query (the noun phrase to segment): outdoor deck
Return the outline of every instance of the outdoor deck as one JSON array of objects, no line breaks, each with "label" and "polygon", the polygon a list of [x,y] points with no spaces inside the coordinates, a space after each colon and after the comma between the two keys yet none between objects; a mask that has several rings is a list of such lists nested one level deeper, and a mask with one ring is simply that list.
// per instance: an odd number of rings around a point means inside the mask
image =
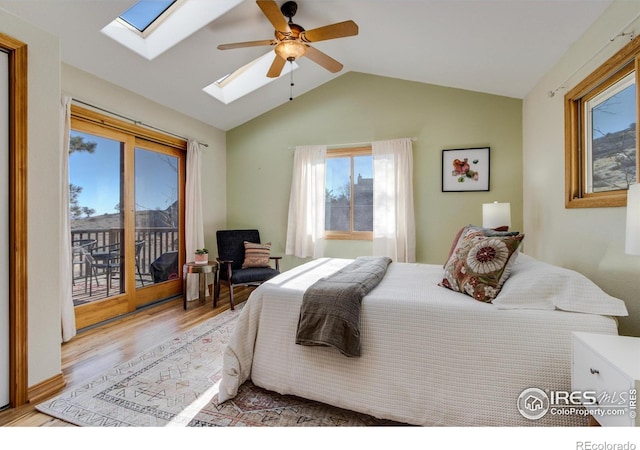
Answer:
[{"label": "outdoor deck", "polygon": [[[96,229],[84,229],[72,229],[71,241],[74,248],[72,257],[73,273],[73,287],[72,296],[75,306],[90,302],[107,298],[106,271],[102,268],[96,268],[96,277],[88,277],[87,272],[91,266],[86,263],[86,257],[83,252],[98,258],[97,254],[101,252],[110,255],[115,252],[113,261],[118,261],[121,238],[124,231],[120,228]],[[136,263],[139,268],[141,276],[136,272],[136,288],[153,284],[154,280],[151,272],[153,263],[163,257],[175,252],[178,247],[178,230],[174,228],[159,227],[147,228],[137,226],[135,236],[135,242],[140,245],[140,249],[136,248]],[[119,270],[116,266],[108,291],[110,296],[120,294],[121,282]]]},{"label": "outdoor deck", "polygon": [[[85,282],[84,278],[74,279],[72,295],[74,306],[76,306],[98,300],[107,298],[106,279],[106,274],[98,274],[97,279],[97,283],[94,277],[93,284],[89,290],[89,280],[87,279],[86,291],[85,288]],[[109,296],[117,295],[120,291],[120,279],[117,275],[111,278],[111,285],[109,289]],[[150,274],[142,273],[142,281],[136,275],[136,288],[154,284]]]}]

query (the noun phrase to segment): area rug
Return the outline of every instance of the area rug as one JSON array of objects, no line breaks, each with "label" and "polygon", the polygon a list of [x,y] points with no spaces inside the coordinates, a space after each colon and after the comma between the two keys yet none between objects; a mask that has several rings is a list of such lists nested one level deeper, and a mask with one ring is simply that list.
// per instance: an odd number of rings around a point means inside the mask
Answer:
[{"label": "area rug", "polygon": [[279,394],[262,389],[249,382],[244,383],[235,398],[222,404],[218,403],[217,388],[221,375],[223,351],[233,331],[242,305],[234,311],[227,311],[180,335],[172,338],[78,387],[68,389],[61,394],[36,406],[38,411],[78,426],[97,427],[153,427],[264,426],[291,427],[314,426],[367,426],[404,425],[293,396]]}]

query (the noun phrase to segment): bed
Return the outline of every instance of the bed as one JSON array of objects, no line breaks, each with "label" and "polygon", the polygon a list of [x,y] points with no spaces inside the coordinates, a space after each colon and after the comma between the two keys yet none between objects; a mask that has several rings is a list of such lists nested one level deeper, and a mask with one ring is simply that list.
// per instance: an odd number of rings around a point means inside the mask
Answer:
[{"label": "bed", "polygon": [[617,335],[617,316],[627,315],[624,302],[606,294],[578,273],[544,263],[521,253],[493,302],[484,302],[442,286],[444,272],[443,265],[391,263],[381,281],[363,298],[360,316],[361,356],[348,358],[332,347],[296,345],[295,340],[304,292],[318,280],[332,274],[353,262],[347,259],[319,258],[282,273],[253,291],[239,316],[235,331],[225,351],[219,398],[220,403],[233,397],[242,383],[249,379],[256,385],[283,394],[291,394],[386,419],[421,426],[472,426],[585,425],[586,418],[575,415],[547,415],[536,420],[525,417],[517,408],[519,394],[530,387],[545,390],[571,390],[571,334],[574,330]]}]

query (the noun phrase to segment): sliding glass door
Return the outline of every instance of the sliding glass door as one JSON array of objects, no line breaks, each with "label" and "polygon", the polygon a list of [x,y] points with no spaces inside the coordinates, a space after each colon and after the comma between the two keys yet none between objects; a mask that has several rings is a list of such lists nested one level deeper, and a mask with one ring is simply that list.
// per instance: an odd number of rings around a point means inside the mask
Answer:
[{"label": "sliding glass door", "polygon": [[179,294],[182,290],[179,270],[183,245],[183,208],[185,157],[184,150],[142,138],[133,133],[73,117],[69,152],[70,216],[72,249],[73,295],[78,329],[133,311],[139,307]]},{"label": "sliding glass door", "polygon": [[135,243],[136,285],[147,289],[138,291],[137,305],[146,304],[162,297],[157,291],[165,292],[165,285],[174,283],[182,277],[178,270],[182,231],[180,224],[183,220],[180,186],[184,185],[181,167],[181,159],[183,152],[152,143],[138,140],[135,150]]},{"label": "sliding glass door", "polygon": [[70,219],[72,242],[73,294],[75,306],[105,298],[116,296],[124,292],[124,263],[121,252],[124,241],[124,168],[126,137],[115,135],[108,137],[72,129],[70,138],[69,159]]}]

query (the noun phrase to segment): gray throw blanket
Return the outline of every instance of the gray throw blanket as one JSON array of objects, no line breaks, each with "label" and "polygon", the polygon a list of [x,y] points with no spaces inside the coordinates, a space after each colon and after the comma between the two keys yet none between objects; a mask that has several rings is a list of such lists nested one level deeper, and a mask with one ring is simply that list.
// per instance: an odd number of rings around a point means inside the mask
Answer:
[{"label": "gray throw blanket", "polygon": [[296,344],[314,346],[314,345],[335,347],[346,356],[360,356],[360,332],[359,327],[361,303],[362,298],[376,286],[382,280],[391,261],[389,257],[359,257],[353,262],[331,275],[317,281],[306,290],[303,297],[296,337]]}]

